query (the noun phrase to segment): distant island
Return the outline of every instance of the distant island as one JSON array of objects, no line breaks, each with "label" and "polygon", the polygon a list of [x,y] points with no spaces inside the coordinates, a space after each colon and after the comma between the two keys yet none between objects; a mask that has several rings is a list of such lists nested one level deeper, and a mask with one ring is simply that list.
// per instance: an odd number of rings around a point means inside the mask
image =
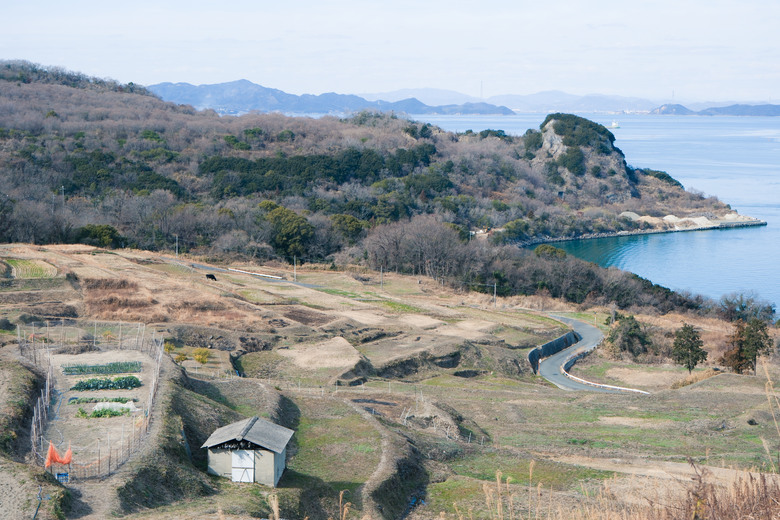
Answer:
[{"label": "distant island", "polygon": [[370,110],[411,114],[428,114],[451,115],[465,114],[476,115],[514,115],[513,111],[505,106],[499,106],[483,102],[471,102],[434,106],[427,105],[414,98],[409,98],[392,102],[380,100],[370,101],[361,96],[331,93],[316,95],[307,94],[301,95],[290,94],[280,90],[266,87],[244,80],[196,86],[188,83],[164,83],[148,86],[148,90],[166,101],[182,104],[190,105],[197,109],[212,109],[221,114],[238,115],[254,112],[276,112],[288,114],[342,114]]},{"label": "distant island", "polygon": [[649,112],[654,115],[688,115],[711,116],[780,116],[780,105],[767,104],[757,105],[736,104],[723,107],[712,107],[697,111],[692,110],[680,104],[665,104]]}]

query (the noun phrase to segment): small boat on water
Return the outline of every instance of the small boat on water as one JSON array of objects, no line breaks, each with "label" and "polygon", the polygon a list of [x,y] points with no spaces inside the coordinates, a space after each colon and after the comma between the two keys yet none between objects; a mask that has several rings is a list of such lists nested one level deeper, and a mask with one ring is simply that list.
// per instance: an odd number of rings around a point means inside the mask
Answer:
[{"label": "small boat on water", "polygon": [[617,121],[613,120],[611,124],[610,128],[615,129],[620,128],[619,123]]}]

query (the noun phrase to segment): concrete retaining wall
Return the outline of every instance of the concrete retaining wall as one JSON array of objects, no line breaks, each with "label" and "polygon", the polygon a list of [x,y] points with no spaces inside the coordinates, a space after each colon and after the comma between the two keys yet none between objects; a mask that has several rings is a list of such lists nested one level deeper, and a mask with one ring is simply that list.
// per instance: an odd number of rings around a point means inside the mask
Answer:
[{"label": "concrete retaining wall", "polygon": [[549,342],[535,348],[529,352],[528,359],[535,375],[537,373],[540,360],[555,354],[568,347],[580,341],[581,337],[578,333],[571,331],[566,334]]}]

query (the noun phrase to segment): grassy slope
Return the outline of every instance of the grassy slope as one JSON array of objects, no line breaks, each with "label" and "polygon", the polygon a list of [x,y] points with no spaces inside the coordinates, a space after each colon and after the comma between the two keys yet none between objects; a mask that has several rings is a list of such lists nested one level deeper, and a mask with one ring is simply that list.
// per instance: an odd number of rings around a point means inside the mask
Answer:
[{"label": "grassy slope", "polygon": [[42,493],[50,498],[42,504],[37,516],[41,519],[63,518],[71,499],[69,492],[39,467],[21,463],[22,457],[29,442],[28,431],[31,414],[30,404],[38,394],[40,380],[36,374],[13,358],[8,350],[0,350],[0,379],[4,391],[0,405],[0,474],[0,485],[4,499],[3,512],[10,518],[17,514],[31,517],[38,505],[36,498],[41,485]]}]

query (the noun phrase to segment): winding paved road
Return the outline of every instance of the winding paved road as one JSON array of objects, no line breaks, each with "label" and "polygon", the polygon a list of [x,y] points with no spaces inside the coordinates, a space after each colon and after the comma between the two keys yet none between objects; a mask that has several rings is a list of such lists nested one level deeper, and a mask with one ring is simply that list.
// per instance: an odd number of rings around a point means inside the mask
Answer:
[{"label": "winding paved road", "polygon": [[600,330],[594,326],[574,319],[556,315],[552,315],[552,317],[572,327],[582,338],[579,342],[541,361],[539,365],[539,374],[546,379],[562,389],[574,391],[590,391],[610,393],[621,393],[620,390],[605,388],[601,388],[577,382],[566,377],[562,372],[562,366],[568,357],[574,354],[594,349],[600,342],[603,336]]}]

